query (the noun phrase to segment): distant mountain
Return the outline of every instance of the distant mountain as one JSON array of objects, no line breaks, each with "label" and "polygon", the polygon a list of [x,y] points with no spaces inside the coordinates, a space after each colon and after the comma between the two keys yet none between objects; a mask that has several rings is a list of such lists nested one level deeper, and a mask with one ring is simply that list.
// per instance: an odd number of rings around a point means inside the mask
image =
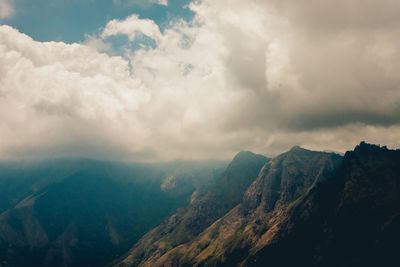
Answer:
[{"label": "distant mountain", "polygon": [[[241,200],[221,217],[216,219],[196,235],[192,232],[189,239],[181,239],[181,243],[172,246],[168,243],[170,235],[181,228],[181,213],[170,217],[169,222],[177,220],[178,224],[164,223],[143,237],[119,265],[124,266],[399,266],[400,260],[398,253],[400,234],[400,151],[395,151],[362,142],[354,151],[347,152],[344,157],[334,153],[316,152],[296,147],[266,163],[262,168],[257,178],[246,190]],[[190,233],[189,227],[185,227],[185,233]],[[202,217],[196,213],[194,218]]]},{"label": "distant mountain", "polygon": [[182,161],[160,164],[131,164],[97,161],[85,159],[58,159],[33,162],[0,162],[0,265],[9,266],[103,266],[127,251],[141,236],[179,208],[187,205],[193,192],[199,188],[213,182],[222,172],[228,163],[215,161],[203,162],[186,162]]}]

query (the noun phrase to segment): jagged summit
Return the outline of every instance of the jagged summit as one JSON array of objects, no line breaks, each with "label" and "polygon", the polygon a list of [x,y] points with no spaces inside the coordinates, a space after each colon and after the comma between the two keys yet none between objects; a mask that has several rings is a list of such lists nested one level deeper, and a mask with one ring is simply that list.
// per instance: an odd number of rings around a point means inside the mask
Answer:
[{"label": "jagged summit", "polygon": [[372,152],[383,151],[387,151],[388,149],[386,146],[382,146],[374,144],[366,143],[365,141],[361,141],[360,144],[355,147],[354,152]]},{"label": "jagged summit", "polygon": [[276,205],[285,205],[294,200],[310,188],[330,178],[333,174],[335,170],[342,160],[341,156],[332,153],[318,152],[304,149],[298,146],[294,146],[291,150],[276,157],[269,162],[261,171],[256,181],[249,188],[246,193],[244,203],[249,207],[255,208],[258,205],[263,205],[265,209],[270,211],[274,209]]},{"label": "jagged summit", "polygon": [[238,162],[252,160],[256,159],[263,160],[267,160],[268,158],[262,155],[253,153],[254,152],[248,151],[240,151],[240,152],[236,154],[232,160],[231,164],[234,164]]},{"label": "jagged summit", "polygon": [[[388,154],[395,156],[399,150],[393,150],[389,149],[385,146],[382,146],[374,144],[366,143],[365,141],[361,141],[359,145],[355,146],[354,150],[352,151],[347,151],[344,156],[345,159],[351,159],[352,158],[357,157],[357,158],[366,156],[370,158],[372,158],[379,155],[382,156]],[[345,164],[347,161],[345,160]]]},{"label": "jagged summit", "polygon": [[296,145],[292,147],[289,151],[298,151],[307,150],[303,148],[298,145]]},{"label": "jagged summit", "polygon": [[243,150],[243,151],[238,152],[234,158],[234,159],[238,157],[244,157],[254,155],[256,154],[252,152],[247,150]]},{"label": "jagged summit", "polygon": [[[247,266],[398,266],[400,261],[398,254],[398,241],[400,237],[400,167],[400,151],[361,142],[353,151],[347,152],[339,169],[334,177],[315,189],[305,194],[291,205],[288,214],[277,226],[274,233],[273,241],[266,245],[253,256],[247,259]],[[285,257],[289,251],[292,257]]]},{"label": "jagged summit", "polygon": [[326,153],[326,152],[310,150],[302,147],[298,145],[297,145],[295,146],[294,146],[288,151],[281,154],[282,155],[298,154],[302,154],[319,153]]},{"label": "jagged summit", "polygon": [[[297,146],[274,158],[263,166],[255,181],[247,188],[241,201],[208,226],[189,240],[170,248],[168,241],[172,239],[168,227],[159,233],[169,233],[161,238],[151,233],[142,240],[122,265],[145,266],[309,266],[348,266],[361,261],[365,267],[371,260],[381,260],[387,264],[396,255],[393,242],[399,239],[399,193],[400,153],[382,147],[361,142],[354,150],[343,157],[336,153],[311,151]],[[224,199],[234,197],[236,193],[230,194],[232,186],[245,190],[239,184],[231,181],[245,181],[246,173],[240,171],[245,162],[250,163],[257,156],[249,152],[241,152],[234,159],[219,183],[223,197],[203,202],[205,206],[213,209],[194,209],[196,218],[202,218],[202,213],[209,212],[222,204]],[[183,227],[180,223],[173,227],[172,232]],[[232,179],[236,173],[241,173],[241,178]],[[376,267],[380,261],[372,261]],[[188,213],[193,219],[193,212]],[[144,254],[143,251],[153,251]]]},{"label": "jagged summit", "polygon": [[[249,167],[255,164],[258,166],[259,165],[262,167],[268,160],[269,162],[269,158],[265,157],[265,156],[248,151],[242,151],[235,155],[231,162],[228,166],[226,173],[241,173]],[[228,176],[230,175],[226,175],[224,176]],[[243,175],[240,176],[243,177]]]}]

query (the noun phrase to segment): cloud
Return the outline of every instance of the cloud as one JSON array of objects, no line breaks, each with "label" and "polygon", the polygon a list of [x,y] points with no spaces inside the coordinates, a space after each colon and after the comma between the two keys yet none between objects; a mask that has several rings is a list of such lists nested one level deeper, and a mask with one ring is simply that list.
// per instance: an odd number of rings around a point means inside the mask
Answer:
[{"label": "cloud", "polygon": [[14,8],[10,2],[8,1],[10,0],[0,0],[0,19],[3,19],[11,17],[15,12]]},{"label": "cloud", "polygon": [[8,26],[0,26],[0,33],[1,44],[0,49],[0,122],[1,134],[0,151],[3,156],[45,155],[49,156],[53,154],[96,156],[96,151],[103,150],[103,156],[109,153],[113,157],[120,152],[117,148],[120,144],[113,140],[117,135],[120,140],[127,137],[124,131],[133,131],[138,134],[135,137],[139,143],[140,129],[134,130],[136,122],[134,118],[130,119],[129,114],[133,112],[149,101],[149,95],[138,81],[132,79],[127,62],[119,57],[111,57],[99,53],[94,49],[84,45],[74,44],[70,45],[56,42],[40,43]]},{"label": "cloud", "polygon": [[[314,149],[342,151],[351,148],[362,140],[397,147],[400,130],[400,79],[397,71],[400,67],[399,38],[400,20],[397,15],[400,10],[400,5],[393,0],[377,1],[312,1],[312,5],[289,0],[277,1],[203,0],[189,5],[195,15],[193,21],[174,20],[162,33],[154,21],[132,15],[122,20],[113,20],[107,23],[100,36],[87,38],[86,44],[45,43],[37,42],[8,26],[0,26],[0,157],[44,156],[67,155],[132,160],[165,160],[179,158],[227,158],[243,148],[270,155],[284,151],[295,144]],[[120,34],[129,36],[130,42],[143,35],[156,40],[156,46],[132,51],[128,42],[123,57],[110,56],[101,52],[109,52],[109,37]]]},{"label": "cloud", "polygon": [[84,44],[90,47],[92,47],[96,49],[97,51],[102,52],[110,52],[112,49],[112,44],[104,41],[102,38],[98,38],[97,36],[86,34]]},{"label": "cloud", "polygon": [[381,2],[371,1],[334,1],[315,1],[307,7],[296,1],[269,1],[265,8],[275,8],[278,16],[285,19],[287,23],[285,34],[277,34],[275,41],[279,51],[288,58],[287,62],[282,66],[280,72],[283,76],[279,75],[270,77],[269,91],[273,91],[285,100],[280,103],[285,106],[282,126],[297,129],[311,129],[323,127],[338,127],[348,124],[360,122],[365,124],[387,126],[399,124],[399,103],[400,97],[399,84],[400,80],[395,73],[398,66],[399,52],[397,46],[400,40],[397,34],[400,20],[396,14],[400,9],[399,2],[390,0]]},{"label": "cloud", "polygon": [[134,14],[121,21],[116,19],[109,21],[105,27],[105,28],[101,35],[102,38],[106,38],[111,36],[120,35],[127,35],[130,41],[134,41],[139,35],[145,35],[155,40],[155,41],[159,41],[162,37],[162,35],[158,26],[155,22],[149,19],[141,19],[136,15]]}]

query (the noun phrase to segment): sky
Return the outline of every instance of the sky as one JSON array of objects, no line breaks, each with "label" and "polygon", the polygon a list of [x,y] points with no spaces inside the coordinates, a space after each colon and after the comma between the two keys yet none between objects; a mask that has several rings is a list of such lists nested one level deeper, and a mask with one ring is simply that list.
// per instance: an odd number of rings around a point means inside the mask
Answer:
[{"label": "sky", "polygon": [[130,161],[159,161],[179,159],[228,159],[242,149],[270,156],[283,152],[296,145],[315,150],[346,152],[362,140],[398,149],[400,133],[400,18],[400,2],[396,0],[311,0],[307,1],[283,0],[195,0],[79,0],[0,0],[0,159],[51,157],[83,157]]}]

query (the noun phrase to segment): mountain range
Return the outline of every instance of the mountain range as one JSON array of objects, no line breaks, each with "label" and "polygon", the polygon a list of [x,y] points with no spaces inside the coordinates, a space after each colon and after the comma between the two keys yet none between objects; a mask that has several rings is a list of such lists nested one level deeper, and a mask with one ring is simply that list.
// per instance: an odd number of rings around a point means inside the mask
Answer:
[{"label": "mountain range", "polygon": [[[243,193],[240,201],[231,209],[195,236],[186,233],[189,238],[180,242],[171,244],[176,229],[183,229],[181,218],[189,215],[176,213],[166,222],[147,234],[134,246],[126,257],[120,261],[119,266],[371,266],[398,266],[398,241],[400,237],[400,152],[362,142],[354,151],[347,152],[343,157],[334,153],[317,152],[295,147],[269,161],[263,166],[255,179]],[[203,199],[205,206],[223,206],[226,199]],[[192,209],[196,209],[197,203],[191,203],[188,213]],[[223,190],[230,190],[227,186]]]},{"label": "mountain range", "polygon": [[311,151],[297,146],[271,159],[248,151],[239,152],[230,163],[213,161],[201,162],[180,162],[157,164],[134,164],[96,161],[84,159],[63,159],[34,162],[5,162],[0,165],[0,263],[4,266],[205,266],[399,266],[400,214],[400,151],[362,142],[353,150],[341,155],[335,153]]},{"label": "mountain range", "polygon": [[0,165],[0,263],[6,266],[103,266],[127,251],[145,233],[162,222],[164,218],[174,213],[178,207],[183,207],[189,203],[191,195],[200,187],[204,187],[223,171],[228,163],[215,161],[203,162],[177,162],[157,164],[135,164],[98,161],[86,159],[56,159],[31,162],[5,162]]}]

